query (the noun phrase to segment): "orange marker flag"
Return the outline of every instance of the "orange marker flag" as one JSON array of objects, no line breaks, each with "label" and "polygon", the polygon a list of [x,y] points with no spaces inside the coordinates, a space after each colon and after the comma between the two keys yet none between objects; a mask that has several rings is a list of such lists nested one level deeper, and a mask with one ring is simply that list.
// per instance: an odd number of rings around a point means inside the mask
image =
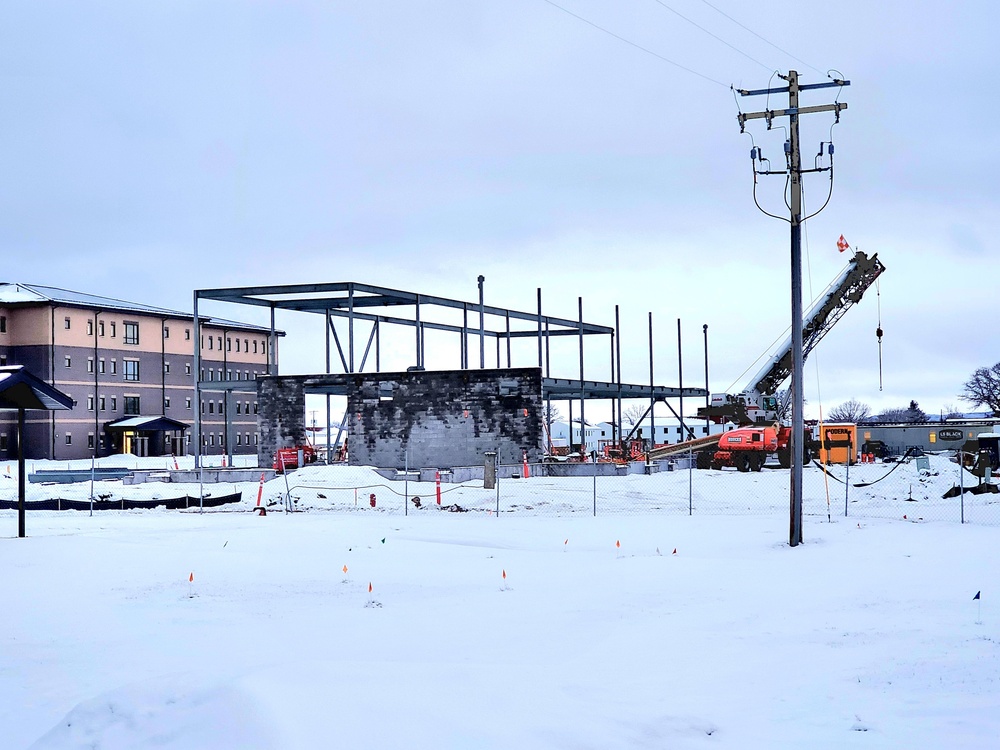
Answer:
[{"label": "orange marker flag", "polygon": [[345,575],[348,571],[348,566],[345,564],[342,569],[343,573],[345,573]]},{"label": "orange marker flag", "polygon": [[368,588],[368,592],[371,593],[372,593],[373,589],[371,582],[370,581]]},{"label": "orange marker flag", "polygon": [[191,572],[189,576],[189,583],[193,583],[193,572]]},{"label": "orange marker flag", "polygon": [[677,553],[677,548],[674,548],[672,554],[676,555]]},{"label": "orange marker flag", "polygon": [[568,538],[564,540],[564,545],[568,545]]},{"label": "orange marker flag", "polygon": [[620,545],[620,540],[616,540],[616,548],[620,549],[621,543]]},{"label": "orange marker flag", "polygon": [[506,572],[504,568],[502,571],[502,577],[505,581],[506,579]]}]

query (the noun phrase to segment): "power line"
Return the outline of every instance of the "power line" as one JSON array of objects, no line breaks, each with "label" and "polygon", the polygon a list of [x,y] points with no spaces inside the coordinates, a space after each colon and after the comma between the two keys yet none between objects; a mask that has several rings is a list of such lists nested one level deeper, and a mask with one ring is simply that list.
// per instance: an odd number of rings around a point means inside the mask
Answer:
[{"label": "power line", "polygon": [[724,88],[730,88],[727,85],[706,75],[657,53],[609,30],[581,16],[550,0],[543,0],[544,2],[583,22],[600,31],[613,37],[662,61]]},{"label": "power line", "polygon": [[766,65],[748,54],[682,14],[661,0],[653,0],[659,5],[673,13],[680,18],[728,47],[749,60],[759,65],[769,71],[773,71],[774,67]]},{"label": "power line", "polygon": [[786,55],[819,73],[826,76],[824,72],[788,52],[741,23],[711,3],[706,0],[702,0],[703,3],[725,17],[738,26],[767,44]]}]

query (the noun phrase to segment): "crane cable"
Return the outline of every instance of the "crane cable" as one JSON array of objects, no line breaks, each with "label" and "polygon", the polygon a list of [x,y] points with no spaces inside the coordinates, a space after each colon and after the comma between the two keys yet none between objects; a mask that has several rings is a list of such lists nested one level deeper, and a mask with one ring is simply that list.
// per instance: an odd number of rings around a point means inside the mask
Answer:
[{"label": "crane cable", "polygon": [[878,279],[876,279],[877,301],[877,314],[878,320],[876,332],[878,347],[879,373],[879,381],[880,385],[879,390],[883,391],[882,353],[882,342],[883,330],[881,324],[880,289],[880,284]]}]

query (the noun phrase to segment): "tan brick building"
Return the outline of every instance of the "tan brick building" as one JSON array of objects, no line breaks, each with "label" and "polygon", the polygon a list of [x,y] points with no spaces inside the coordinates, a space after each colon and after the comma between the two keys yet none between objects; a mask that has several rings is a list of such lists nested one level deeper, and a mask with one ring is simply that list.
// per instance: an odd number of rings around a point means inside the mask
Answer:
[{"label": "tan brick building", "polygon": [[[75,398],[72,411],[27,414],[25,445],[27,458],[71,459],[122,453],[145,455],[194,454],[191,439],[196,407],[202,410],[203,454],[255,454],[258,439],[255,390],[212,390],[212,382],[250,381],[268,372],[268,344],[270,329],[201,315],[197,332],[191,314],[45,286],[9,283],[0,285],[0,365],[22,364],[33,374]],[[0,411],[0,460],[14,457],[14,414]],[[201,337],[200,373],[193,372],[195,335]],[[200,405],[194,403],[197,375],[203,381]],[[271,366],[277,371],[277,349]]]}]

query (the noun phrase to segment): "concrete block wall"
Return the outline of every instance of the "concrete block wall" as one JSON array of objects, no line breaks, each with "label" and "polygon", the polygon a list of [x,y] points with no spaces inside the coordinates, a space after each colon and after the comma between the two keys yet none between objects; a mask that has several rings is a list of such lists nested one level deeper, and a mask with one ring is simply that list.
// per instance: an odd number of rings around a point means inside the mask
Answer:
[{"label": "concrete block wall", "polygon": [[271,466],[278,448],[291,447],[306,443],[305,414],[305,397],[304,378],[295,376],[279,377],[262,378],[258,382],[258,404],[257,427],[259,435],[258,450],[259,466]]},{"label": "concrete block wall", "polygon": [[527,451],[529,461],[539,461],[542,454],[542,408],[540,367],[495,370],[459,370],[361,374],[353,376],[348,399],[349,422],[348,452],[350,464],[402,469],[407,464],[410,468],[472,466],[483,464],[485,451],[496,451],[501,464],[521,462],[522,451]]}]

